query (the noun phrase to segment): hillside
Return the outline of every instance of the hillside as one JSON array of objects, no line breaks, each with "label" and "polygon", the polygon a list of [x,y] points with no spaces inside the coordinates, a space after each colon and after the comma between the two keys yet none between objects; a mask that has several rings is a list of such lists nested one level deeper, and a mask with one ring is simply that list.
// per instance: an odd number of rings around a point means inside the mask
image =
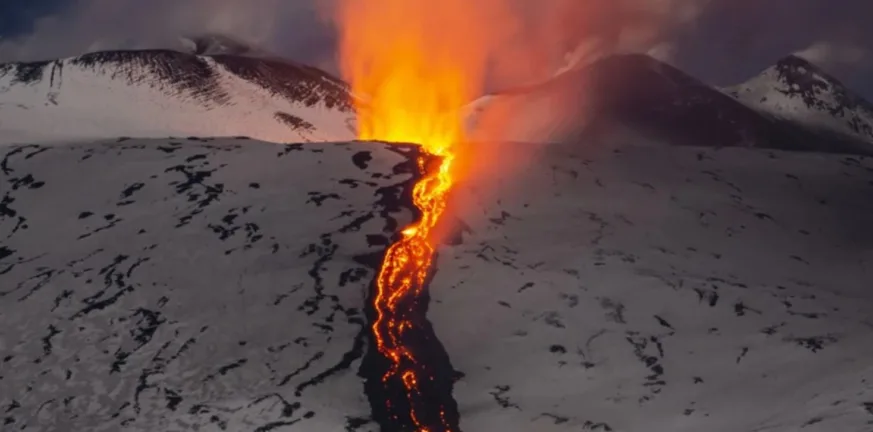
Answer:
[{"label": "hillside", "polygon": [[856,94],[827,72],[806,60],[792,55],[779,60],[776,64],[746,82],[727,89],[726,92],[751,107],[779,118],[825,132],[853,137],[869,142],[873,145],[873,105]]},{"label": "hillside", "polygon": [[[446,226],[454,233],[442,247],[428,295],[430,320],[438,339],[415,340],[444,346],[454,369],[454,394],[463,431],[543,432],[669,430],[678,432],[755,430],[828,432],[865,430],[873,419],[873,337],[871,281],[873,167],[869,158],[742,148],[659,147],[625,141],[552,144],[479,144],[475,158],[494,161],[456,187]],[[387,401],[366,384],[382,378],[367,367],[370,282],[389,239],[410,220],[409,185],[417,176],[414,148],[374,143],[276,145],[245,140],[126,140],[83,144],[14,146],[2,149],[0,227],[0,319],[6,331],[0,370],[0,399],[6,426],[51,431],[90,430],[380,430],[372,414]],[[499,163],[510,154],[525,162],[515,166]]]},{"label": "hillside", "polygon": [[431,286],[430,318],[460,377],[455,387],[463,431],[688,431],[867,431],[873,421],[873,327],[869,313],[873,300],[868,281],[873,280],[873,160],[846,156],[741,148],[659,147],[636,142],[582,142],[546,145],[533,152],[530,144],[500,144],[481,155],[516,154],[526,162],[513,169],[483,169],[488,174],[456,189],[455,214],[460,235],[441,251],[438,272]]},{"label": "hillside", "polygon": [[358,371],[367,346],[366,303],[378,256],[393,234],[412,219],[406,192],[416,175],[413,148],[372,143],[281,146],[248,140],[147,141],[143,140],[50,146],[30,145],[1,149],[0,192],[0,322],[4,327],[0,365],[0,396],[5,429],[50,431],[224,429],[278,430],[291,425],[312,430],[336,430],[367,425],[370,409]]},{"label": "hillside", "polygon": [[496,129],[499,139],[515,141],[558,141],[591,140],[608,136],[615,136],[665,145],[682,145],[702,147],[743,147],[873,155],[873,143],[858,138],[815,133],[814,124],[777,117],[749,106],[674,67],[645,55],[630,54],[607,57],[584,67],[569,70],[544,83],[505,91],[484,97],[470,106],[472,124],[478,124],[491,135]]},{"label": "hillside", "polygon": [[121,136],[131,137],[246,136],[277,142],[347,140],[354,137],[354,117],[345,83],[315,68],[286,61],[230,55],[199,56],[173,50],[99,52],[62,60],[32,63],[0,64],[0,144],[99,139],[111,139]]}]

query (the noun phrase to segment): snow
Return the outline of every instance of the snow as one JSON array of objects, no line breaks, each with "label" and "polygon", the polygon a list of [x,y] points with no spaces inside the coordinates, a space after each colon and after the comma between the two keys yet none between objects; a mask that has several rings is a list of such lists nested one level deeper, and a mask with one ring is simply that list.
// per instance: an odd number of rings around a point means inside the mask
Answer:
[{"label": "snow", "polygon": [[[723,150],[625,145],[616,148],[592,142],[547,146],[516,170],[489,170],[489,177],[456,188],[455,216],[467,227],[460,245],[443,247],[431,291],[430,318],[456,369],[465,375],[454,386],[464,431],[752,431],[868,431],[873,420],[873,323],[869,316],[873,301],[868,282],[873,279],[873,231],[870,227],[873,161],[840,156],[729,148]],[[500,154],[514,153],[512,145],[500,144]]]},{"label": "snow", "polygon": [[[278,146],[249,140],[218,139],[201,141],[144,140],[48,146],[14,146],[1,149],[0,266],[0,398],[6,430],[77,431],[299,430],[344,430],[351,419],[368,418],[370,409],[357,373],[366,326],[362,312],[373,271],[356,257],[382,251],[371,239],[390,235],[412,218],[407,208],[392,208],[383,197],[395,196],[411,176],[396,169],[410,163],[403,146],[369,143]],[[375,430],[365,422],[357,431]]]},{"label": "snow", "polygon": [[746,82],[723,90],[728,94],[750,107],[778,118],[794,121],[802,125],[855,137],[873,143],[873,105],[854,94],[834,78],[805,60],[793,56],[789,56]]},{"label": "snow", "polygon": [[[117,63],[110,63],[93,66],[78,64],[74,58],[49,63],[43,73],[43,78],[34,82],[21,82],[14,72],[3,73],[0,64],[0,144],[81,141],[125,137],[245,136],[273,142],[342,141],[354,138],[354,115],[349,108],[345,110],[319,103],[312,106],[271,93],[264,88],[234,73],[211,57],[200,57],[178,53],[190,65],[199,60],[204,63],[205,71],[189,70],[185,79],[199,80],[197,73],[214,74],[215,85],[206,84],[200,93],[161,80],[154,68],[138,67]],[[277,118],[277,113],[293,116],[311,124],[309,128],[295,128]],[[214,100],[204,100],[203,90],[208,96],[215,95]],[[291,82],[277,82],[279,86],[295,85]]]},{"label": "snow", "polygon": [[[454,385],[464,431],[781,431],[862,431],[873,421],[873,322],[869,319],[873,231],[870,226],[873,161],[854,157],[733,148],[713,149],[578,143],[567,144],[495,143],[502,154],[530,153],[527,163],[457,185],[450,221],[463,221],[462,243],[441,247],[428,315],[461,378]],[[401,188],[411,177],[395,167],[409,161],[402,147],[363,142],[282,146],[245,140],[130,140],[73,145],[6,147],[2,164],[3,190],[0,316],[5,330],[0,337],[0,402],[12,424],[40,430],[247,430],[375,430],[359,373],[366,293],[374,271],[357,258],[382,249],[371,237],[390,235],[412,218],[408,208],[388,208],[377,191],[385,187]]]},{"label": "snow", "polygon": [[[413,214],[400,196],[413,180],[409,147],[365,142],[318,142],[351,140],[354,117],[349,109],[279,96],[210,57],[185,57],[204,62],[216,85],[199,83],[193,89],[167,81],[145,67],[129,80],[130,69],[109,63],[86,67],[71,59],[48,63],[41,79],[24,80],[8,70],[0,77],[0,354],[0,404],[5,428],[46,431],[329,430],[375,431],[361,373],[361,358],[367,350],[365,307],[379,252]],[[580,140],[593,112],[575,68],[547,83],[481,98],[464,109],[471,131],[484,126],[494,144],[476,142],[483,171],[455,188],[448,223],[459,229],[461,242],[441,246],[428,315],[455,368],[462,373],[454,388],[464,432],[673,431],[865,431],[873,427],[873,296],[868,287],[873,274],[873,160],[865,157],[741,148],[691,148],[657,142],[616,124]],[[776,77],[765,75],[737,92],[744,103],[802,123],[837,128],[845,125],[776,90]],[[275,119],[278,111],[312,125],[298,129]],[[240,138],[193,138],[246,135],[271,143]],[[830,104],[826,91],[817,94],[817,103]],[[294,85],[278,77],[270,86]]]}]

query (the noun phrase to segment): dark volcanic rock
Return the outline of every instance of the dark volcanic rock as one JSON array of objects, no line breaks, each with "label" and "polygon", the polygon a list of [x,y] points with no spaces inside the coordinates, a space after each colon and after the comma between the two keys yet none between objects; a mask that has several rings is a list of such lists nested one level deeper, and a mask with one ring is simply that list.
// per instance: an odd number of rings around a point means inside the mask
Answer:
[{"label": "dark volcanic rock", "polygon": [[335,108],[348,112],[352,112],[352,107],[347,84],[335,77],[319,69],[309,66],[276,59],[261,59],[229,55],[217,55],[212,57],[215,61],[236,75],[260,86],[274,95],[278,95],[301,103],[310,106],[321,104],[330,109]]}]

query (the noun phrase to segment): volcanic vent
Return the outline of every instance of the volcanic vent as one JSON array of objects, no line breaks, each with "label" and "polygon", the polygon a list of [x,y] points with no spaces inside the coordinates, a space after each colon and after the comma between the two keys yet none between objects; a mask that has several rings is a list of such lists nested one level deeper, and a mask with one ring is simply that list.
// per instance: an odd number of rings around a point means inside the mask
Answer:
[{"label": "volcanic vent", "polygon": [[375,349],[368,350],[361,366],[361,375],[366,379],[365,391],[370,401],[374,421],[385,431],[458,431],[458,407],[452,396],[452,386],[455,373],[447,354],[426,317],[429,302],[428,285],[435,271],[436,252],[429,233],[438,219],[444,205],[445,189],[449,183],[444,183],[446,159],[434,156],[418,147],[416,156],[419,179],[412,187],[408,187],[401,200],[415,203],[415,223],[404,230],[381,258],[379,274],[372,283],[367,314],[371,323],[370,342]]},{"label": "volcanic vent", "polygon": [[[363,367],[368,377],[366,388],[373,405],[374,418],[384,431],[446,432],[459,430],[457,408],[452,398],[453,368],[425,317],[428,299],[427,285],[435,270],[437,237],[433,231],[445,212],[447,197],[455,180],[452,168],[460,144],[464,139],[464,125],[460,108],[480,90],[486,64],[488,42],[495,32],[481,25],[494,20],[493,9],[461,0],[444,0],[436,7],[400,0],[345,0],[340,2],[336,17],[339,25],[341,70],[356,96],[359,139],[400,143],[417,143],[422,151],[416,162],[423,175],[413,188],[411,198],[418,212],[417,222],[403,230],[399,238],[388,248],[373,286],[371,338],[375,347]],[[391,29],[391,37],[385,37],[385,29]]]}]

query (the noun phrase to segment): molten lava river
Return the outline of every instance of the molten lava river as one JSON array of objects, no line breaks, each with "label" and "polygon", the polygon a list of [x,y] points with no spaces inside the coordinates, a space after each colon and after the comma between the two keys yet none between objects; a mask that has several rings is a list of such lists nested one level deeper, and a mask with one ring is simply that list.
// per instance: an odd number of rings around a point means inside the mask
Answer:
[{"label": "molten lava river", "polygon": [[[402,237],[388,248],[376,281],[376,292],[373,303],[376,313],[372,326],[373,335],[378,351],[391,362],[382,379],[384,383],[390,385],[390,381],[399,379],[402,384],[406,400],[404,410],[408,412],[410,426],[421,432],[430,432],[438,429],[446,431],[455,430],[452,423],[457,423],[456,408],[452,407],[453,413],[447,413],[446,401],[439,401],[440,397],[450,399],[451,386],[443,395],[432,394],[439,391],[433,365],[425,364],[433,359],[423,347],[416,347],[415,339],[419,339],[424,335],[418,327],[426,324],[423,309],[417,307],[434,265],[435,247],[431,233],[446,206],[446,196],[453,182],[449,170],[453,156],[448,147],[425,148],[426,153],[441,157],[438,167],[427,173],[427,157],[423,155],[418,159],[420,169],[427,174],[413,188],[413,202],[420,211],[420,220],[402,231]],[[404,423],[390,405],[395,402],[389,397],[386,401],[389,416],[394,421]]]},{"label": "molten lava river", "polygon": [[[427,323],[421,303],[425,287],[434,268],[436,242],[432,234],[446,207],[447,195],[453,183],[450,167],[454,157],[453,144],[459,135],[452,131],[436,128],[433,135],[420,135],[422,128],[426,129],[434,125],[411,122],[402,112],[386,111],[383,115],[398,116],[385,123],[383,118],[360,115],[361,120],[370,122],[368,126],[361,126],[360,139],[404,143],[420,143],[422,152],[417,158],[418,168],[424,175],[415,185],[412,192],[412,200],[419,212],[419,220],[403,230],[400,239],[388,247],[375,283],[376,291],[372,301],[375,314],[372,326],[373,338],[378,351],[390,362],[382,378],[382,385],[389,387],[384,390],[386,409],[385,416],[397,426],[404,425],[420,432],[451,431],[457,430],[457,411],[451,398],[451,385],[440,385],[437,369],[432,363],[435,356],[430,353],[431,348],[422,345],[429,336],[434,339]],[[393,381],[401,383],[406,403],[396,404],[397,392],[390,390]],[[382,90],[389,92],[394,84],[398,92],[403,88],[404,77],[397,77]]]},{"label": "molten lava river", "polygon": [[419,213],[417,221],[403,230],[399,239],[388,248],[376,279],[372,301],[372,340],[381,358],[364,362],[367,370],[379,370],[377,377],[368,379],[365,388],[373,408],[373,417],[383,430],[430,432],[458,431],[458,411],[451,394],[455,373],[446,354],[425,317],[427,306],[427,284],[434,270],[436,247],[435,228],[445,212],[448,195],[454,183],[452,166],[464,137],[464,126],[459,108],[472,99],[479,87],[485,62],[484,41],[488,36],[481,24],[488,21],[484,11],[466,0],[442,0],[437,8],[427,6],[428,2],[401,0],[341,0],[337,19],[340,32],[340,62],[344,77],[350,84],[356,103],[359,139],[419,145],[417,160],[422,177],[413,188],[412,199]]},{"label": "molten lava river", "polygon": [[[432,360],[423,346],[416,350],[416,340],[422,337],[420,326],[427,325],[419,304],[434,266],[436,242],[432,234],[446,207],[447,195],[453,183],[451,165],[454,158],[453,146],[460,138],[459,130],[452,130],[452,121],[446,120],[439,124],[419,120],[403,111],[395,110],[392,100],[397,101],[415,78],[403,76],[399,71],[379,88],[371,106],[359,110],[360,126],[359,139],[403,143],[418,143],[422,151],[417,160],[422,177],[415,185],[412,192],[412,200],[419,212],[419,220],[403,230],[400,239],[388,248],[375,283],[376,289],[373,304],[376,315],[372,325],[373,336],[377,349],[390,363],[382,378],[383,384],[390,387],[392,379],[402,383],[405,400],[401,409],[392,398],[392,390],[386,390],[386,416],[395,422],[409,426],[420,432],[447,431],[456,430],[456,409],[450,414],[438,395],[431,393],[438,392],[434,367],[426,363]],[[423,114],[422,118],[436,118],[440,113],[431,113],[433,117]],[[404,420],[399,411],[405,411],[409,418]],[[451,387],[441,398],[450,397]]]}]

